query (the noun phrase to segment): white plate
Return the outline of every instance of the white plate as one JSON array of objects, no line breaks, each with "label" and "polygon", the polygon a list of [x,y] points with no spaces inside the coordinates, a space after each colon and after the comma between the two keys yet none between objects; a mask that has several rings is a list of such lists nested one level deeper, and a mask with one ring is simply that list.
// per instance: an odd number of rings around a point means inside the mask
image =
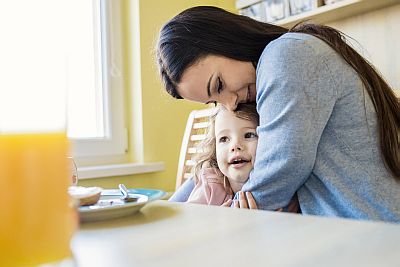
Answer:
[{"label": "white plate", "polygon": [[126,216],[131,215],[139,211],[143,206],[152,201],[162,198],[166,193],[160,190],[150,189],[129,189],[129,196],[137,198],[136,202],[125,202],[119,199],[123,196],[122,195],[119,189],[106,189],[102,191],[100,199],[95,205],[85,206],[79,207],[79,213],[81,222],[87,222],[105,220],[117,218]]}]

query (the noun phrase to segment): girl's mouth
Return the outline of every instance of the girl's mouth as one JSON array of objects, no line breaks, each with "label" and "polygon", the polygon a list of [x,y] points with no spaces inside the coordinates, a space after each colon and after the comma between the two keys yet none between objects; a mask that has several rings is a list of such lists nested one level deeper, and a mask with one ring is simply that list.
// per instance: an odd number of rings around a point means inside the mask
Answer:
[{"label": "girl's mouth", "polygon": [[229,162],[229,164],[230,166],[236,169],[242,168],[244,166],[251,161],[249,161],[249,160],[238,157],[233,159]]},{"label": "girl's mouth", "polygon": [[235,169],[239,169],[245,166],[250,162],[246,161],[243,161],[243,162],[232,164],[230,164],[231,167]]},{"label": "girl's mouth", "polygon": [[249,162],[249,160],[238,157],[233,159],[228,163],[231,164],[235,164],[233,165],[242,163],[246,162]]}]

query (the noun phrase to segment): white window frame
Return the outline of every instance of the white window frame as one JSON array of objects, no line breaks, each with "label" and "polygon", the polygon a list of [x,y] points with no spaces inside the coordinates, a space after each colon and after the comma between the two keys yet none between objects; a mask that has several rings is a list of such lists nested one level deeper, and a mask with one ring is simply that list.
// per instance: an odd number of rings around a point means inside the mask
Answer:
[{"label": "white window frame", "polygon": [[[110,129],[109,136],[112,138],[104,139],[72,139],[73,149],[72,154],[78,166],[78,173],[79,179],[85,179],[120,176],[144,173],[164,171],[165,167],[164,162],[144,162],[143,156],[143,147],[141,101],[141,96],[140,92],[136,92],[129,107],[126,105],[125,99],[123,62],[122,58],[133,61],[140,65],[139,22],[139,0],[134,0],[130,6],[133,18],[132,19],[133,29],[135,36],[131,41],[134,45],[133,51],[133,55],[123,55],[121,17],[122,17],[121,0],[95,0],[100,1],[104,4],[104,16],[107,22],[106,34],[108,42],[106,44],[106,63],[102,72],[107,74],[102,81],[107,81],[103,87],[104,94],[108,94],[109,104],[106,108]],[[133,127],[133,132],[128,134],[125,113],[128,108],[130,113],[134,113],[136,127]],[[134,87],[141,88],[140,81],[140,67],[137,73],[131,72],[135,84]],[[131,155],[128,154],[128,147],[132,150]],[[130,145],[127,140],[131,140]],[[131,161],[135,158],[135,162]]]},{"label": "white window frame", "polygon": [[96,0],[98,7],[96,7],[101,21],[101,33],[102,43],[101,47],[102,61],[102,76],[100,80],[102,82],[104,105],[104,111],[105,138],[83,139],[75,139],[71,138],[72,148],[72,155],[79,166],[99,165],[126,162],[128,147],[128,135],[125,120],[124,86],[123,77],[123,71],[121,29],[121,16],[120,1]]}]

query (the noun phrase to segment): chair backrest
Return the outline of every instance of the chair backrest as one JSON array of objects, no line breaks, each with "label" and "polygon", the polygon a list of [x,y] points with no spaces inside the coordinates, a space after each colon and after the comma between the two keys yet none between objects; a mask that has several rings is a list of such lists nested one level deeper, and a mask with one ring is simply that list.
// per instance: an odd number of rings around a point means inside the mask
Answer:
[{"label": "chair backrest", "polygon": [[176,190],[184,183],[184,181],[192,176],[191,170],[194,165],[193,157],[198,153],[196,146],[198,143],[205,139],[206,135],[206,131],[209,125],[209,120],[212,115],[216,112],[217,108],[209,108],[201,110],[195,110],[191,112],[188,118],[182,142],[178,166],[176,182]]}]

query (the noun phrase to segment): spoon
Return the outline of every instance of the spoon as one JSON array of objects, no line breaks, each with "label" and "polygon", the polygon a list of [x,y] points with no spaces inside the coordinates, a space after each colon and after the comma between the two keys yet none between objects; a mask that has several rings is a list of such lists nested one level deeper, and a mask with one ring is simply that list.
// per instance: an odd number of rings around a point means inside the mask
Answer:
[{"label": "spoon", "polygon": [[129,194],[128,190],[124,184],[119,184],[119,188],[121,192],[123,195],[123,197],[121,197],[121,201],[122,200],[126,202],[131,202],[136,201],[139,199],[136,197],[130,197]]}]

